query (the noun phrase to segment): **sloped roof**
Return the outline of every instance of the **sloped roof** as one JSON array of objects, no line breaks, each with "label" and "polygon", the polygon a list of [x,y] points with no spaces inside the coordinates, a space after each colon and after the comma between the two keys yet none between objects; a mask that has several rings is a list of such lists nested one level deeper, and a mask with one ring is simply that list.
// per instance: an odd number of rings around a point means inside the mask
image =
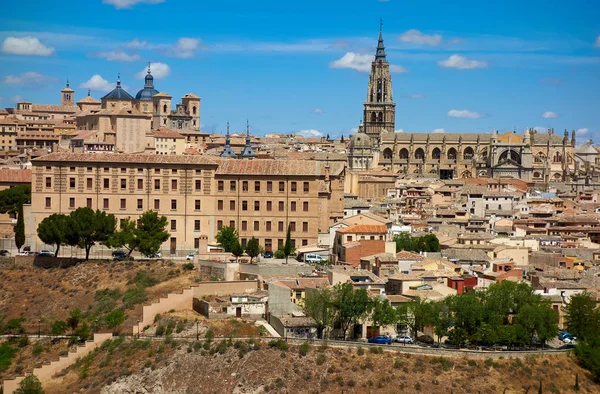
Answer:
[{"label": "sloped roof", "polygon": [[355,234],[353,233],[362,234],[387,234],[387,227],[384,225],[374,225],[360,224],[356,224],[351,226],[337,230],[338,233],[346,233]]},{"label": "sloped roof", "polygon": [[155,137],[160,138],[170,138],[181,139],[185,139],[185,137],[178,132],[174,130],[166,128],[159,128],[154,134]]},{"label": "sloped roof", "polygon": [[0,183],[31,183],[32,178],[32,174],[31,170],[27,169],[11,170],[13,169],[0,168]]},{"label": "sloped roof", "polygon": [[[287,175],[304,176],[322,176],[326,174],[325,163],[314,161],[301,161],[301,162],[290,160],[270,160],[266,159],[260,160],[235,160],[217,159],[219,164],[217,174],[228,175],[235,175],[239,174],[250,175]],[[329,163],[329,173],[332,175],[339,175],[343,171],[344,163]]]},{"label": "sloped roof", "polygon": [[424,260],[424,257],[418,254],[403,250],[402,250],[396,254],[396,258],[398,259],[407,260]]}]

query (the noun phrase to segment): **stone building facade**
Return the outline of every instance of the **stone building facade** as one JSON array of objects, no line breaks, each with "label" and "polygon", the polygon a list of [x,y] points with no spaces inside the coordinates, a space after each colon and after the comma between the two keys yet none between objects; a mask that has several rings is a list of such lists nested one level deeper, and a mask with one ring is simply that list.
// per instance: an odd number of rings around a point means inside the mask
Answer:
[{"label": "stone building facade", "polygon": [[68,213],[79,207],[89,207],[113,214],[119,219],[139,217],[144,211],[154,210],[168,218],[170,238],[163,247],[163,252],[183,253],[198,249],[201,237],[207,237],[213,243],[220,228],[232,225],[238,230],[242,244],[254,236],[266,250],[275,250],[284,243],[288,225],[296,247],[317,243],[319,230],[327,229],[330,225],[343,218],[343,188],[345,169],[344,163],[329,164],[313,161],[214,159],[203,156],[155,155],[133,155],[129,154],[101,155],[70,153],[54,153],[32,160],[32,210],[36,227],[46,217],[53,213]]}]

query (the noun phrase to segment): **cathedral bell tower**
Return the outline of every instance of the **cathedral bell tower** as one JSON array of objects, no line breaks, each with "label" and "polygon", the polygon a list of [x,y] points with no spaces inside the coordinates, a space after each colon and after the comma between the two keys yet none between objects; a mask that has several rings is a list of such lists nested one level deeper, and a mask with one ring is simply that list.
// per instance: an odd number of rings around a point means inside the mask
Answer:
[{"label": "cathedral bell tower", "polygon": [[395,105],[392,94],[392,82],[390,72],[390,66],[386,58],[385,49],[382,34],[382,22],[380,22],[380,33],[375,58],[371,65],[371,69],[368,86],[367,97],[364,106],[364,131],[372,140],[375,145],[379,145],[381,132],[385,130],[389,132],[394,132],[395,128]]}]

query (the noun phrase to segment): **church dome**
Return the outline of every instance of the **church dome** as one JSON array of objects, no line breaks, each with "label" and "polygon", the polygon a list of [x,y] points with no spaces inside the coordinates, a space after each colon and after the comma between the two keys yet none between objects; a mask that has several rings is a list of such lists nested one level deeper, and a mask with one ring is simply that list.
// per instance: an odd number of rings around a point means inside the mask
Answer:
[{"label": "church dome", "polygon": [[110,99],[115,100],[133,100],[133,97],[121,87],[120,76],[117,81],[117,84],[114,90],[113,90],[103,97],[102,96],[102,100]]},{"label": "church dome", "polygon": [[160,93],[154,88],[153,81],[153,77],[150,71],[150,66],[148,66],[148,71],[145,77],[145,83],[144,88],[137,93],[135,99],[142,101],[151,101],[154,95]]},{"label": "church dome", "polygon": [[357,133],[351,137],[351,145],[354,147],[368,148],[372,147],[372,143],[370,137],[364,133]]}]

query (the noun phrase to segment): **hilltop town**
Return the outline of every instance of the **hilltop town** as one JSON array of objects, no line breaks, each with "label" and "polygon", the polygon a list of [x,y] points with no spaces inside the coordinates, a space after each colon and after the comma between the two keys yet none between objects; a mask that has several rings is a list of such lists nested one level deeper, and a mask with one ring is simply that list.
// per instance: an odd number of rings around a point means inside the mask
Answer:
[{"label": "hilltop town", "polygon": [[[362,121],[353,135],[312,138],[293,133],[253,136],[249,122],[241,132],[204,133],[201,129],[200,97],[189,92],[173,107],[171,95],[157,88],[149,66],[143,89],[133,96],[117,80],[113,90],[98,100],[89,93],[80,99],[67,82],[56,105],[22,102],[0,111],[0,327],[3,337],[0,370],[5,394],[11,393],[32,374],[48,392],[132,392],[149,381],[148,392],[192,392],[170,379],[180,364],[188,376],[207,377],[198,392],[339,392],[342,388],[351,392],[435,392],[438,385],[446,392],[524,392],[550,385],[562,393],[582,385],[584,392],[598,392],[599,367],[584,356],[600,352],[597,328],[600,321],[600,150],[590,141],[579,141],[576,132],[534,129],[501,133],[424,133],[395,131],[395,103],[383,36],[380,32],[370,73]],[[113,352],[121,352],[127,366],[111,371]],[[268,376],[260,363],[274,370],[283,365],[287,373]],[[241,376],[244,360],[256,370],[256,376]],[[388,376],[398,376],[405,382],[393,390]],[[494,382],[472,383],[489,372]],[[462,372],[456,381],[447,374],[450,369]],[[318,367],[295,370],[308,361]],[[188,387],[201,383],[189,378]]]}]

